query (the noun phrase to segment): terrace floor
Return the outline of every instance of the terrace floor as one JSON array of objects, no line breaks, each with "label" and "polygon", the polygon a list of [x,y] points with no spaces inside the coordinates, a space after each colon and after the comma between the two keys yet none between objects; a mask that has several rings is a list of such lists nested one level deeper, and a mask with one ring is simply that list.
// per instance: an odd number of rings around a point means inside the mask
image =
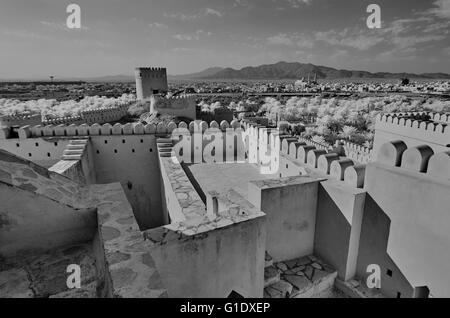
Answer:
[{"label": "terrace floor", "polygon": [[254,181],[277,178],[280,176],[276,175],[267,175],[261,174],[258,166],[253,164],[245,163],[216,163],[214,164],[197,164],[189,165],[188,168],[199,185],[205,194],[211,191],[222,193],[229,189],[233,189],[245,198],[248,198],[248,184],[250,181]]},{"label": "terrace floor", "polygon": [[[0,298],[92,298],[97,297],[97,276],[94,257],[91,244],[86,244],[69,246],[41,254],[37,254],[8,259],[0,263]],[[71,273],[67,273],[67,267],[72,264],[76,264],[80,266],[81,270],[81,289],[73,289],[69,290],[67,286],[67,279]]]}]

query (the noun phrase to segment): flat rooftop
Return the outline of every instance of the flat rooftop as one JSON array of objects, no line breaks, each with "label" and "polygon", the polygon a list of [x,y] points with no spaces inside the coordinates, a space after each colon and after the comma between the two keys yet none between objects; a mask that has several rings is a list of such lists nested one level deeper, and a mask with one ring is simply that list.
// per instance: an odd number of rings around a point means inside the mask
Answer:
[{"label": "flat rooftop", "polygon": [[206,164],[202,164],[195,164],[187,166],[195,179],[205,194],[211,191],[222,193],[230,189],[234,190],[247,199],[248,187],[248,183],[251,181],[255,181],[271,179],[280,177],[276,174],[269,175],[261,174],[258,165],[247,163],[224,163]]}]

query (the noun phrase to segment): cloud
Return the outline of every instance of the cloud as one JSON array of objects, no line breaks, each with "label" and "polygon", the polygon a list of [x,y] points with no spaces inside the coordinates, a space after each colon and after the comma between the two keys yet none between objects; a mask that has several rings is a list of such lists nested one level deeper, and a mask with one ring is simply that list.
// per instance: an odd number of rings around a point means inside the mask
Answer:
[{"label": "cloud", "polygon": [[212,35],[212,33],[201,30],[197,30],[196,32],[188,34],[176,34],[172,36],[175,39],[180,41],[184,41],[199,40],[204,36],[208,36]]},{"label": "cloud", "polygon": [[335,46],[342,46],[357,49],[362,51],[367,50],[380,43],[385,39],[381,36],[377,35],[370,35],[360,30],[347,28],[339,32],[334,30],[326,31],[325,32],[321,31],[315,33],[315,39],[329,44]]},{"label": "cloud", "polygon": [[277,6],[276,9],[277,10],[285,10],[284,4],[285,5],[286,5],[290,8],[292,8],[297,9],[306,5],[308,5],[312,4],[312,0],[273,0],[274,3],[280,3],[281,6]]},{"label": "cloud", "polygon": [[273,36],[268,37],[266,43],[272,46],[295,46],[302,49],[308,48],[312,48],[314,45],[314,41],[308,36],[304,34],[298,33],[294,33],[288,34],[284,33],[280,33]]},{"label": "cloud", "polygon": [[222,17],[223,15],[222,13],[214,9],[208,8],[206,8],[205,15],[213,15],[218,17]]},{"label": "cloud", "polygon": [[267,43],[270,45],[283,45],[290,46],[294,44],[293,40],[286,35],[288,34],[277,34],[279,35],[272,36],[267,39]]},{"label": "cloud", "polygon": [[441,18],[448,19],[450,19],[450,0],[435,0],[433,4],[435,7],[429,10],[429,12]]},{"label": "cloud", "polygon": [[86,31],[90,30],[90,28],[86,26],[83,25],[82,24],[80,29],[71,29],[67,27],[66,23],[64,23],[60,22],[60,23],[45,21],[40,21],[40,24],[52,29],[56,30],[65,31],[81,30]]},{"label": "cloud", "polygon": [[155,23],[151,23],[150,22],[149,27],[153,28],[162,29],[168,29],[168,26],[162,23],[154,22]]},{"label": "cloud", "polygon": [[48,36],[25,30],[20,30],[4,29],[1,33],[7,36],[25,39],[45,40],[47,40],[52,39]]},{"label": "cloud", "polygon": [[195,14],[174,13],[164,13],[164,17],[169,18],[177,19],[179,20],[186,21],[195,20],[204,17],[210,16],[223,17],[223,13],[217,10],[211,8],[207,8]]}]

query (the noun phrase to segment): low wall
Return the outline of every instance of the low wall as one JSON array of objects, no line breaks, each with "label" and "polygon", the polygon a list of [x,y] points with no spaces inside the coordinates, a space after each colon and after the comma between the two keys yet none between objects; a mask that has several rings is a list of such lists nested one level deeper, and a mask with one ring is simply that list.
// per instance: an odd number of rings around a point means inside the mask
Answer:
[{"label": "low wall", "polygon": [[[263,294],[265,242],[264,219],[241,223],[194,237],[178,237],[178,234],[167,234],[163,244],[151,246],[150,251],[155,261],[165,286],[167,286],[170,297],[179,298],[226,298],[234,291],[247,298],[262,298]],[[174,238],[170,241],[168,237]]]},{"label": "low wall", "polygon": [[311,255],[313,253],[314,245],[317,203],[319,182],[323,180],[307,177],[292,177],[280,179],[255,181],[249,183],[248,197],[250,202],[258,209],[266,213],[267,219],[267,251],[273,258],[276,262],[290,260],[303,256]]}]

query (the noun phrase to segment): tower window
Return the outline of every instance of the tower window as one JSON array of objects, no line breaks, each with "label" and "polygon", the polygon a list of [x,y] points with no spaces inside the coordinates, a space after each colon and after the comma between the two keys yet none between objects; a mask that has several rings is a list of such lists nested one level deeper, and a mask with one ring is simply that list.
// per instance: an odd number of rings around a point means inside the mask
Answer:
[{"label": "tower window", "polygon": [[386,276],[392,277],[393,275],[393,271],[389,269],[388,269],[386,274],[388,275]]}]

